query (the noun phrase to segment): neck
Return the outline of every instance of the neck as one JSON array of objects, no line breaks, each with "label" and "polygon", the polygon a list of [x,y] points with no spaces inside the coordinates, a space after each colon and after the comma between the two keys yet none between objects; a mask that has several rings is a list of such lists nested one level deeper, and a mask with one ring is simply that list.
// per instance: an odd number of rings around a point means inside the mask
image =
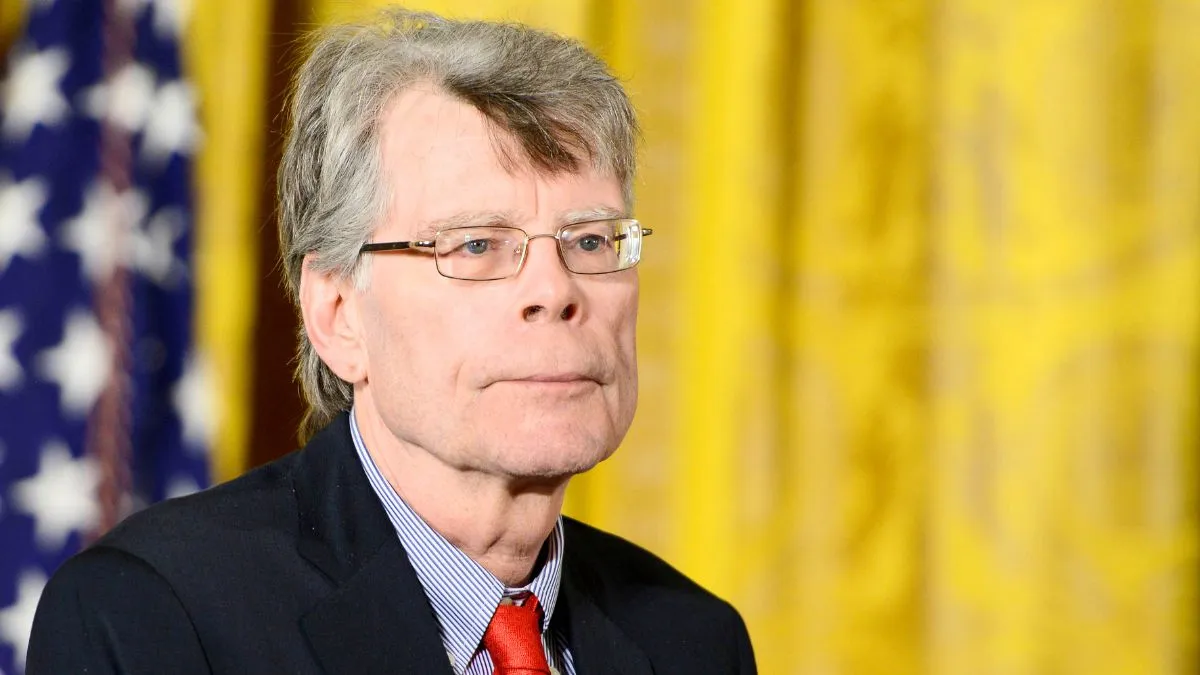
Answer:
[{"label": "neck", "polygon": [[568,478],[533,481],[493,475],[452,466],[427,450],[397,438],[385,425],[373,406],[355,404],[355,418],[367,449],[381,473],[401,497],[427,524],[506,585],[512,587],[523,586],[531,581],[539,555],[560,514]]}]

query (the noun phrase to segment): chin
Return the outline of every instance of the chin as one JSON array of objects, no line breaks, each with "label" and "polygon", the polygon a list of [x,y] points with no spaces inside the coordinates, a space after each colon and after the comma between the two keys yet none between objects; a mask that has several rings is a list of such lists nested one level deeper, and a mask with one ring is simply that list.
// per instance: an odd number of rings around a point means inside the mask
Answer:
[{"label": "chin", "polygon": [[569,477],[589,470],[614,453],[617,444],[600,442],[596,438],[548,441],[544,437],[517,443],[505,443],[493,449],[492,462],[498,472],[515,477],[535,479],[555,479]]},{"label": "chin", "polygon": [[482,470],[499,475],[534,478],[561,478],[586,472],[614,453],[628,428],[628,423],[612,412],[599,397],[549,401],[520,399],[518,391],[507,400],[489,397],[487,405],[468,417],[469,427],[463,436],[462,457]]}]

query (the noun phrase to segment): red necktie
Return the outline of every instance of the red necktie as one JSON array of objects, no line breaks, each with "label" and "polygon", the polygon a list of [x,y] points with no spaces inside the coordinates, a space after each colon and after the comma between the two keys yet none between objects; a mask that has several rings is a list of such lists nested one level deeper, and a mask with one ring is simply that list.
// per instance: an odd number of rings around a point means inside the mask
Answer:
[{"label": "red necktie", "polygon": [[503,603],[498,606],[484,634],[483,643],[493,662],[495,675],[549,675],[550,671],[544,654],[541,636],[541,613],[536,596],[530,594],[522,605]]}]

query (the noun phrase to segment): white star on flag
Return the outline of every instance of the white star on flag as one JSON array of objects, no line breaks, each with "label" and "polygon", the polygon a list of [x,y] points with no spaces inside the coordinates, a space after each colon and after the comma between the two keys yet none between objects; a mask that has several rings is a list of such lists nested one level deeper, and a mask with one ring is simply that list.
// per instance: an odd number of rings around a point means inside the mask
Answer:
[{"label": "white star on flag", "polygon": [[27,568],[21,573],[17,582],[17,595],[15,603],[6,608],[0,610],[0,640],[13,646],[17,668],[23,668],[37,605],[47,581],[46,575],[36,568]]},{"label": "white star on flag", "polygon": [[195,112],[196,98],[193,88],[184,81],[176,80],[162,85],[156,93],[153,106],[154,112],[146,124],[141,153],[144,158],[155,163],[161,163],[174,154],[190,154],[202,137]]},{"label": "white star on flag", "polygon": [[198,451],[212,446],[216,430],[218,409],[213,398],[213,387],[210,364],[206,358],[194,352],[185,361],[184,373],[178,381],[172,395],[172,401],[182,425],[182,434],[187,450]]},{"label": "white star on flag", "polygon": [[11,500],[15,509],[34,518],[35,539],[40,550],[48,555],[62,549],[72,532],[89,533],[98,523],[99,511],[95,493],[100,477],[94,458],[85,456],[75,459],[66,444],[56,439],[43,444],[37,473],[15,484],[11,490]]},{"label": "white star on flag", "polygon": [[[22,324],[20,316],[16,310],[2,310],[0,314],[0,390],[5,391],[11,390],[21,384],[23,380],[23,371],[14,353],[15,343],[22,331]],[[2,458],[0,458],[0,465],[2,465]]]},{"label": "white star on flag", "polygon": [[10,140],[22,142],[28,137],[36,124],[53,125],[63,120],[69,108],[60,88],[61,81],[69,68],[70,61],[68,52],[60,47],[37,52],[22,51],[15,56],[3,95],[4,114],[0,116],[3,121],[0,133]]},{"label": "white star on flag", "polygon": [[74,308],[67,317],[62,341],[56,346],[43,351],[37,355],[38,374],[45,380],[59,384],[60,393],[60,406],[67,415],[82,418],[88,414],[104,387],[110,373],[112,352],[108,339],[90,312]]},{"label": "white star on flag", "polygon": [[94,118],[114,124],[131,133],[141,130],[150,114],[155,90],[155,75],[147,66],[134,62],[124,66],[109,80],[90,88],[83,93],[83,108]]},{"label": "white star on flag", "polygon": [[46,202],[48,190],[44,181],[36,177],[30,177],[16,184],[5,178],[0,178],[0,252],[0,273],[3,273],[13,258],[18,255],[28,258],[34,257],[42,251],[47,240],[39,221],[39,213]]},{"label": "white star on flag", "polygon": [[154,29],[159,36],[178,40],[180,36],[190,19],[193,6],[193,0],[153,0],[155,9],[154,24]]},{"label": "white star on flag", "polygon": [[133,266],[162,287],[170,288],[182,280],[186,272],[186,267],[174,253],[175,242],[186,232],[185,214],[177,207],[167,207],[156,212],[134,238],[132,255]]},{"label": "white star on flag", "polygon": [[172,499],[189,495],[200,491],[201,487],[194,478],[185,474],[172,477],[168,482],[164,490],[164,499]]},{"label": "white star on flag", "polygon": [[178,39],[190,17],[192,6],[192,0],[118,0],[118,8],[124,13],[137,17],[148,7],[154,7],[153,29],[160,38],[167,39]]},{"label": "white star on flag", "polygon": [[78,215],[65,223],[61,235],[63,246],[79,255],[86,275],[94,285],[99,285],[108,279],[116,265],[129,265],[132,250],[139,226],[147,211],[148,201],[144,194],[137,190],[128,190],[118,193],[107,181],[97,180],[90,184],[85,195],[83,208]]}]

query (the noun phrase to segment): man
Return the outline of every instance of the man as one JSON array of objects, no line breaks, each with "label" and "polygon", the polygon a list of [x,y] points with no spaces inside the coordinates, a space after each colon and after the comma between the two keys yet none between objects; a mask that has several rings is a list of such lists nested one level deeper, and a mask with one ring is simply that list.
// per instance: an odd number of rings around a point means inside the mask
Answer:
[{"label": "man", "polygon": [[299,75],[279,184],[282,261],[304,322],[298,374],[310,406],[307,447],[218,488],[142,511],[63,567],[47,587],[36,616],[28,663],[30,673],[621,673],[751,673],[756,671],[747,632],[735,610],[633,544],[559,516],[567,481],[612,454],[632,422],[636,400],[635,323],[642,238],[650,232],[629,217],[637,122],[624,92],[598,59],[574,42],[515,25],[452,21],[395,10],[377,25],[333,28],[320,36]]}]

